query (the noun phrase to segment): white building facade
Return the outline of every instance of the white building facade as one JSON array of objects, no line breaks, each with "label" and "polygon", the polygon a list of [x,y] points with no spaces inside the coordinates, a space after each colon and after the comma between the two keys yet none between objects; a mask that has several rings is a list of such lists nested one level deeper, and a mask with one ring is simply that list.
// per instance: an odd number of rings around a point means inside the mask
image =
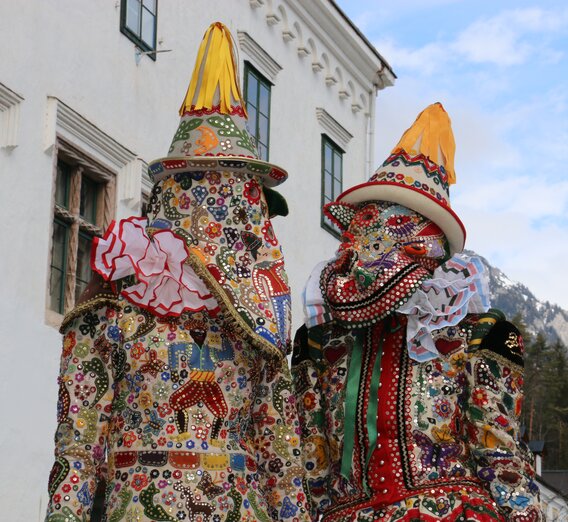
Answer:
[{"label": "white building facade", "polygon": [[395,77],[389,66],[331,0],[59,0],[0,0],[0,31],[4,43],[0,57],[0,215],[3,223],[1,269],[0,331],[3,337],[0,388],[4,418],[0,432],[0,519],[16,522],[42,521],[45,508],[47,480],[52,461],[60,345],[59,324],[88,278],[88,250],[92,235],[101,233],[111,220],[141,213],[144,196],[152,189],[145,168],[150,160],[165,156],[178,123],[177,111],[185,93],[202,35],[211,21],[220,20],[231,29],[239,50],[239,58],[253,129],[264,155],[287,170],[290,178],[279,190],[289,200],[290,216],[273,220],[275,229],[283,246],[293,293],[294,326],[302,323],[301,289],[314,263],[334,254],[338,240],[322,225],[321,203],[338,195],[341,190],[367,179],[374,167],[375,99],[378,91],[393,84]]},{"label": "white building facade", "polygon": [[546,521],[563,522],[568,522],[568,500],[557,491],[545,483],[540,481],[538,482],[541,494],[542,509],[546,516]]}]

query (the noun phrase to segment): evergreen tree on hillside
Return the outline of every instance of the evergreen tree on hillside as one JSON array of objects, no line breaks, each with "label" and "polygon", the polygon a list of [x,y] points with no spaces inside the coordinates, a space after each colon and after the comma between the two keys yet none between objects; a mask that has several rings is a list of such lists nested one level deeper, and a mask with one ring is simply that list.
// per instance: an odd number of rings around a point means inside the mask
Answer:
[{"label": "evergreen tree on hillside", "polygon": [[522,421],[526,428],[526,435],[528,440],[543,440],[545,445],[544,469],[568,469],[568,359],[566,347],[558,341],[551,345],[547,340],[545,334],[541,332],[533,339],[527,331],[522,318],[517,315],[512,319],[523,335],[525,346],[525,373],[524,392],[525,400],[522,416]]},{"label": "evergreen tree on hillside", "polygon": [[549,368],[547,374],[551,420],[551,426],[547,440],[550,440],[551,446],[550,450],[547,456],[550,466],[558,469],[568,469],[568,359],[565,348],[562,343],[556,341],[550,350],[550,358],[548,364]]}]

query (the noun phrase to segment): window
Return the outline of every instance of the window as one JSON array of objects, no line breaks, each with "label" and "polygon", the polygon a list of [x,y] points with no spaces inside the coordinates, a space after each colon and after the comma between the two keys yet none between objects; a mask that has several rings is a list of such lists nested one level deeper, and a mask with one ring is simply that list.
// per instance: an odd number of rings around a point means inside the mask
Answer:
[{"label": "window", "polygon": [[[145,52],[156,50],[157,14],[157,0],[121,0],[121,17],[120,30],[124,34]],[[149,53],[148,56],[154,60],[156,59],[156,53]]]},{"label": "window", "polygon": [[245,62],[245,87],[244,87],[247,110],[249,118],[248,122],[249,130],[256,141],[257,146],[260,159],[268,162],[269,154],[270,100],[272,84],[253,67],[247,62]]},{"label": "window", "polygon": [[[322,191],[321,195],[322,207],[326,204],[335,200],[342,193],[342,177],[343,151],[332,141],[326,135],[322,135]],[[340,233],[337,227],[324,215],[322,210],[321,226],[335,236],[339,237]]]},{"label": "window", "polygon": [[49,287],[49,308],[58,313],[63,314],[72,308],[91,279],[90,259],[92,240],[95,235],[101,235],[104,228],[109,224],[114,210],[112,206],[114,187],[114,176],[62,142],[58,143],[53,224]]}]

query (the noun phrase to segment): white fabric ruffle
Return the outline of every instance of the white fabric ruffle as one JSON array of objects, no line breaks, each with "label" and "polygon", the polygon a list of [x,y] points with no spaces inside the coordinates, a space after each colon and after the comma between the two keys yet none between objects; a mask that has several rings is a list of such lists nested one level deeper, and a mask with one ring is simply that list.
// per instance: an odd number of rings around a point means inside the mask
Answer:
[{"label": "white fabric ruffle", "polygon": [[405,304],[398,308],[397,312],[408,316],[407,333],[407,345],[410,357],[417,361],[422,362],[437,358],[439,354],[432,337],[432,332],[448,326],[455,326],[469,313],[484,313],[490,308],[488,276],[482,263],[478,257],[461,254],[455,254],[452,258],[435,270],[431,279],[424,280],[419,288]]},{"label": "white fabric ruffle", "polygon": [[185,311],[203,311],[217,312],[220,308],[216,300],[204,283],[186,261],[189,255],[184,240],[170,230],[160,230],[149,237],[146,230],[148,219],[139,217],[131,217],[117,223],[113,221],[103,238],[95,238],[91,258],[92,268],[108,281],[116,281],[127,276],[135,275],[138,283],[121,290],[121,294],[131,302],[160,316],[178,316]]}]

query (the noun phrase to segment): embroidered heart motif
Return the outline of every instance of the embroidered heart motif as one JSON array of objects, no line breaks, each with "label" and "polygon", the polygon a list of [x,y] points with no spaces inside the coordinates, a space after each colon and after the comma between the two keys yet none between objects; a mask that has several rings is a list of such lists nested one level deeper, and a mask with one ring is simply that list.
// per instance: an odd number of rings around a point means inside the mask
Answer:
[{"label": "embroidered heart motif", "polygon": [[196,186],[195,188],[191,189],[191,191],[196,200],[198,205],[201,205],[204,200],[207,196],[208,195],[208,191],[205,187],[201,186]]},{"label": "embroidered heart motif", "polygon": [[329,363],[334,364],[346,353],[346,346],[343,344],[335,346],[330,346],[326,347],[324,354],[326,359]]},{"label": "embroidered heart motif", "polygon": [[211,206],[207,207],[209,212],[212,214],[216,221],[220,222],[227,218],[228,214],[228,208],[225,204],[221,206]]},{"label": "embroidered heart motif", "polygon": [[437,349],[441,354],[446,355],[460,348],[462,344],[462,340],[451,340],[440,338],[435,341],[435,345]]}]

